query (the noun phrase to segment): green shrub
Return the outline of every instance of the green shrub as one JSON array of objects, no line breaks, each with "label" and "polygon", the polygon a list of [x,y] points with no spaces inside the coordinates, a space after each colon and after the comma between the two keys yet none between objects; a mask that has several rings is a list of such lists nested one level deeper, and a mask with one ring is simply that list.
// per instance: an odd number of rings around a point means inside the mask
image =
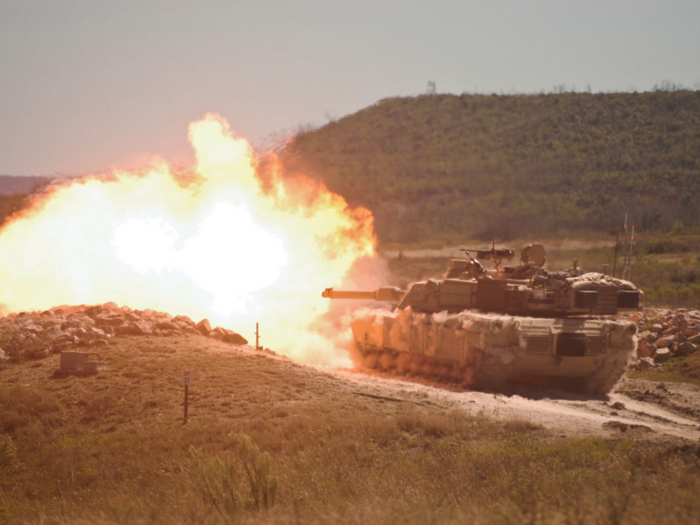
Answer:
[{"label": "green shrub", "polygon": [[637,250],[643,253],[654,254],[681,253],[689,252],[690,248],[686,243],[681,240],[673,238],[654,240],[640,242],[637,247]]},{"label": "green shrub", "polygon": [[37,389],[20,386],[0,387],[0,430],[12,434],[34,422],[38,422],[47,427],[55,426],[60,422],[61,414],[61,408],[53,397]]},{"label": "green shrub", "polygon": [[212,505],[221,516],[231,516],[240,510],[247,509],[258,511],[273,508],[277,491],[278,481],[272,472],[272,463],[268,453],[262,453],[249,436],[242,433],[229,435],[229,444],[230,450],[219,456],[212,456],[195,447],[190,447],[192,481],[206,505]]},{"label": "green shrub", "polygon": [[261,453],[259,449],[248,435],[241,433],[231,435],[231,444],[245,472],[249,487],[249,496],[248,506],[257,510],[268,509],[274,506],[278,483],[277,479],[272,473],[272,463],[268,453]]},{"label": "green shrub", "polygon": [[15,445],[10,436],[5,435],[0,437],[0,477],[12,475],[19,470],[20,463],[17,457],[17,450]]},{"label": "green shrub", "polygon": [[217,457],[208,455],[198,448],[192,446],[190,450],[192,467],[191,468],[191,480],[196,489],[200,493],[204,503],[213,506],[219,514],[223,516],[232,515],[241,508],[240,485],[235,466],[230,457]]},{"label": "green shrub", "polygon": [[37,336],[31,333],[25,333],[14,327],[8,329],[0,332],[0,347],[7,353],[8,357],[15,359],[45,357],[49,352],[46,343],[42,342]]}]

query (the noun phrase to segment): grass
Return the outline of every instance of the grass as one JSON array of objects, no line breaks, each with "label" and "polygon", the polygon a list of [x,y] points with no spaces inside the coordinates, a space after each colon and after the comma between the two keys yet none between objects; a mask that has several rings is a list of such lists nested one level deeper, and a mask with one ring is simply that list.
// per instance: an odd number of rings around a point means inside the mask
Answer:
[{"label": "grass", "polygon": [[632,378],[663,382],[680,382],[692,384],[700,386],[700,353],[695,353],[680,359],[672,359],[664,363],[662,370],[628,371],[627,375]]},{"label": "grass", "polygon": [[[700,520],[699,446],[621,440],[556,438],[524,419],[496,422],[483,415],[422,405],[427,399],[407,393],[402,403],[356,394],[357,386],[286,360],[235,351],[220,343],[196,337],[179,339],[147,338],[120,338],[101,352],[109,367],[96,376],[55,378],[59,357],[6,364],[0,370],[0,517],[7,523],[397,523],[684,523]],[[182,369],[194,369],[189,421],[183,425],[183,389],[179,382]]]}]

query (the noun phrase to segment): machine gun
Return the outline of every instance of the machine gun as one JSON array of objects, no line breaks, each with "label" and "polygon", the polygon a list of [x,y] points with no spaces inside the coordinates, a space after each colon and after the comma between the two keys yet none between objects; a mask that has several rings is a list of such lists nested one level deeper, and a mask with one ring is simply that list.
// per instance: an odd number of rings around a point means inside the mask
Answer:
[{"label": "machine gun", "polygon": [[492,248],[489,250],[468,249],[462,246],[460,251],[464,251],[471,260],[474,260],[469,252],[476,252],[476,259],[493,261],[496,268],[499,268],[502,260],[513,260],[515,254],[515,250],[504,248],[495,249],[495,241],[492,241]]}]

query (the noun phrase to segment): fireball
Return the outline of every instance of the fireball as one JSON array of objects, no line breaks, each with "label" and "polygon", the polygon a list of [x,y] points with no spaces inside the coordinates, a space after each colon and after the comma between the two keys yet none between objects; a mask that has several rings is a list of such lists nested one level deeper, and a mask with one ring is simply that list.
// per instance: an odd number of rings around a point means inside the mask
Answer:
[{"label": "fireball", "polygon": [[195,152],[195,164],[184,174],[159,158],[138,170],[115,170],[105,175],[92,175],[56,184],[34,198],[30,207],[12,218],[0,231],[0,302],[3,313],[47,309],[59,305],[115,303],[137,309],[151,309],[203,319],[237,331],[249,338],[259,321],[264,345],[306,362],[347,365],[347,355],[334,349],[334,342],[313,329],[319,317],[328,311],[329,304],[319,296],[322,289],[340,283],[359,259],[374,256],[376,243],[371,212],[363,208],[349,209],[343,198],[328,191],[323,185],[304,177],[284,177],[279,162],[273,161],[269,177],[264,185],[258,169],[259,161],[248,141],[234,136],[227,121],[214,113],[189,125],[189,140]]}]

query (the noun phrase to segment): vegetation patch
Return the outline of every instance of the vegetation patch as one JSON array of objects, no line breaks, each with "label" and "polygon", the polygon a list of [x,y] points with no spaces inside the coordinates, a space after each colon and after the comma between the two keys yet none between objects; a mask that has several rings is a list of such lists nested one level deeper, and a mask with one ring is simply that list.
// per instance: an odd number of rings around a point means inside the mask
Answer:
[{"label": "vegetation patch", "polygon": [[696,352],[681,359],[673,359],[664,363],[661,369],[640,370],[634,371],[628,371],[627,375],[632,378],[661,382],[679,382],[692,384],[700,386],[700,352]]},{"label": "vegetation patch", "polygon": [[[700,91],[661,89],[645,93],[559,93],[528,95],[442,95],[390,98],[322,127],[298,133],[282,154],[287,170],[313,174],[354,206],[362,205],[374,212],[377,235],[384,242],[417,242],[438,238],[450,243],[466,238],[505,240],[568,231],[596,230],[615,234],[626,214],[638,233],[700,226],[698,202],[700,191],[700,146],[696,138],[700,129]],[[666,250],[663,243],[651,249]]]}]

